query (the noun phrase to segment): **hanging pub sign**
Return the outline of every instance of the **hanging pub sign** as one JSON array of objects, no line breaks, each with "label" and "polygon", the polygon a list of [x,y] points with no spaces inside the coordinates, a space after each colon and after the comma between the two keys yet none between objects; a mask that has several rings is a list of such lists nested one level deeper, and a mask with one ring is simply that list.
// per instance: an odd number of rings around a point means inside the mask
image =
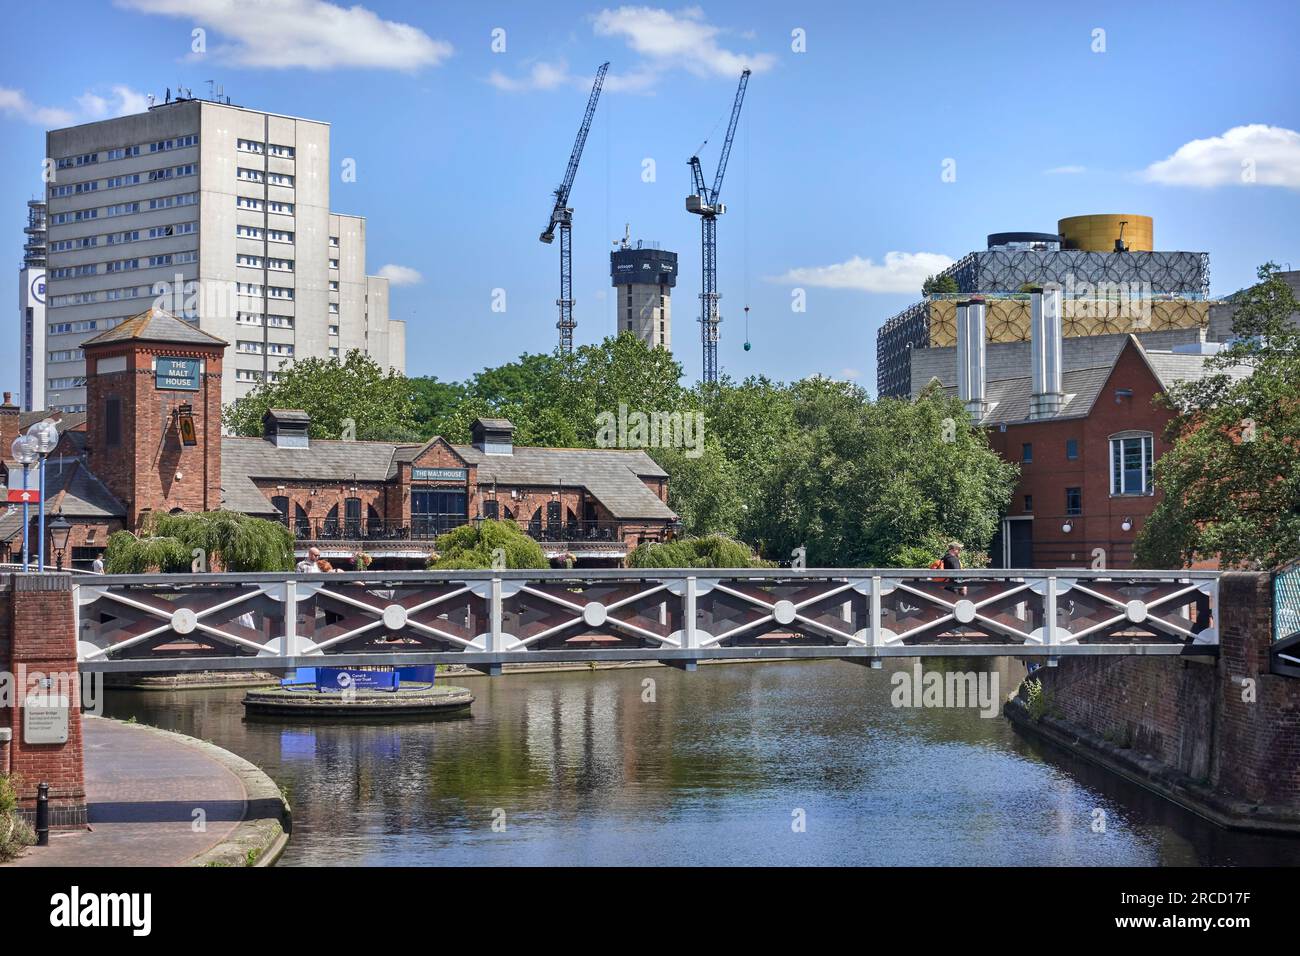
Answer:
[{"label": "hanging pub sign", "polygon": [[178,407],[178,424],[183,446],[196,446],[198,441],[194,422],[192,405],[184,404]]},{"label": "hanging pub sign", "polygon": [[158,390],[177,390],[198,391],[200,380],[200,360],[196,358],[170,358],[158,357],[155,361],[155,385]]}]

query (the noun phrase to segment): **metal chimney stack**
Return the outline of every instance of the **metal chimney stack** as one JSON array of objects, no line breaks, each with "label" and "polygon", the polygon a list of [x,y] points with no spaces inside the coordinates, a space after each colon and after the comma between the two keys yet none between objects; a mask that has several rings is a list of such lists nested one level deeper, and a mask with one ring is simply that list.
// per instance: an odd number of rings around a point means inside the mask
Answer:
[{"label": "metal chimney stack", "polygon": [[1030,411],[1031,418],[1049,417],[1058,413],[1064,401],[1062,378],[1062,293],[1059,287],[1031,289],[1031,333],[1032,393]]},{"label": "metal chimney stack", "polygon": [[985,302],[981,299],[974,299],[964,302],[958,302],[956,311],[957,361],[958,396],[974,419],[978,421],[988,409],[985,397],[986,374],[985,353],[986,325]]}]

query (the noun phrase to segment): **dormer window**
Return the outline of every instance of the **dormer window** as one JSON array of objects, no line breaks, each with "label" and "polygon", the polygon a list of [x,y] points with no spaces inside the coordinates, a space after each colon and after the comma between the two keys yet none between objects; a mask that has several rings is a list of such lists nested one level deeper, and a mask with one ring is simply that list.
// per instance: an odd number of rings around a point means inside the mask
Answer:
[{"label": "dormer window", "polygon": [[310,418],[305,411],[290,409],[270,409],[263,415],[264,438],[279,448],[308,448]]},{"label": "dormer window", "polygon": [[513,425],[508,419],[491,419],[479,418],[471,425],[472,444],[486,455],[503,455],[508,456],[513,454]]}]

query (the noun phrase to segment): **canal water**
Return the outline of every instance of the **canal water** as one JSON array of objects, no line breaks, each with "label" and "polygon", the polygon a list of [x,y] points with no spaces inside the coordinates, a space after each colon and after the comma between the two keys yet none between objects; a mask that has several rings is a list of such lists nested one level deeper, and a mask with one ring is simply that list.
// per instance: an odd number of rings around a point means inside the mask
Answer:
[{"label": "canal water", "polygon": [[[260,766],[288,792],[293,806],[294,833],[280,865],[653,864],[932,865],[1294,865],[1300,861],[1300,841],[1232,834],[1079,760],[1023,739],[999,716],[986,720],[976,708],[897,707],[893,671],[913,671],[910,660],[875,671],[839,661],[701,666],[696,673],[650,668],[459,678],[477,695],[470,717],[385,724],[245,720],[241,690],[109,693],[105,712],[213,741]],[[1002,696],[1014,689],[1024,672],[1014,660],[995,664]],[[986,666],[973,661],[926,665],[962,669]]]}]

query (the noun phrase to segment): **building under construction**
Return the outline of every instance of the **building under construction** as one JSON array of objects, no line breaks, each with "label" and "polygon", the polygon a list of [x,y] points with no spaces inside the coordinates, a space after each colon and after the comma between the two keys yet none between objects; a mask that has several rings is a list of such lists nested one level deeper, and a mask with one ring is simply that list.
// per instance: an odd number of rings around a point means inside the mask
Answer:
[{"label": "building under construction", "polygon": [[671,294],[676,282],[678,265],[676,253],[659,249],[657,244],[638,240],[634,245],[627,236],[610,255],[611,284],[617,289],[618,332],[630,331],[649,346],[671,350]]}]

